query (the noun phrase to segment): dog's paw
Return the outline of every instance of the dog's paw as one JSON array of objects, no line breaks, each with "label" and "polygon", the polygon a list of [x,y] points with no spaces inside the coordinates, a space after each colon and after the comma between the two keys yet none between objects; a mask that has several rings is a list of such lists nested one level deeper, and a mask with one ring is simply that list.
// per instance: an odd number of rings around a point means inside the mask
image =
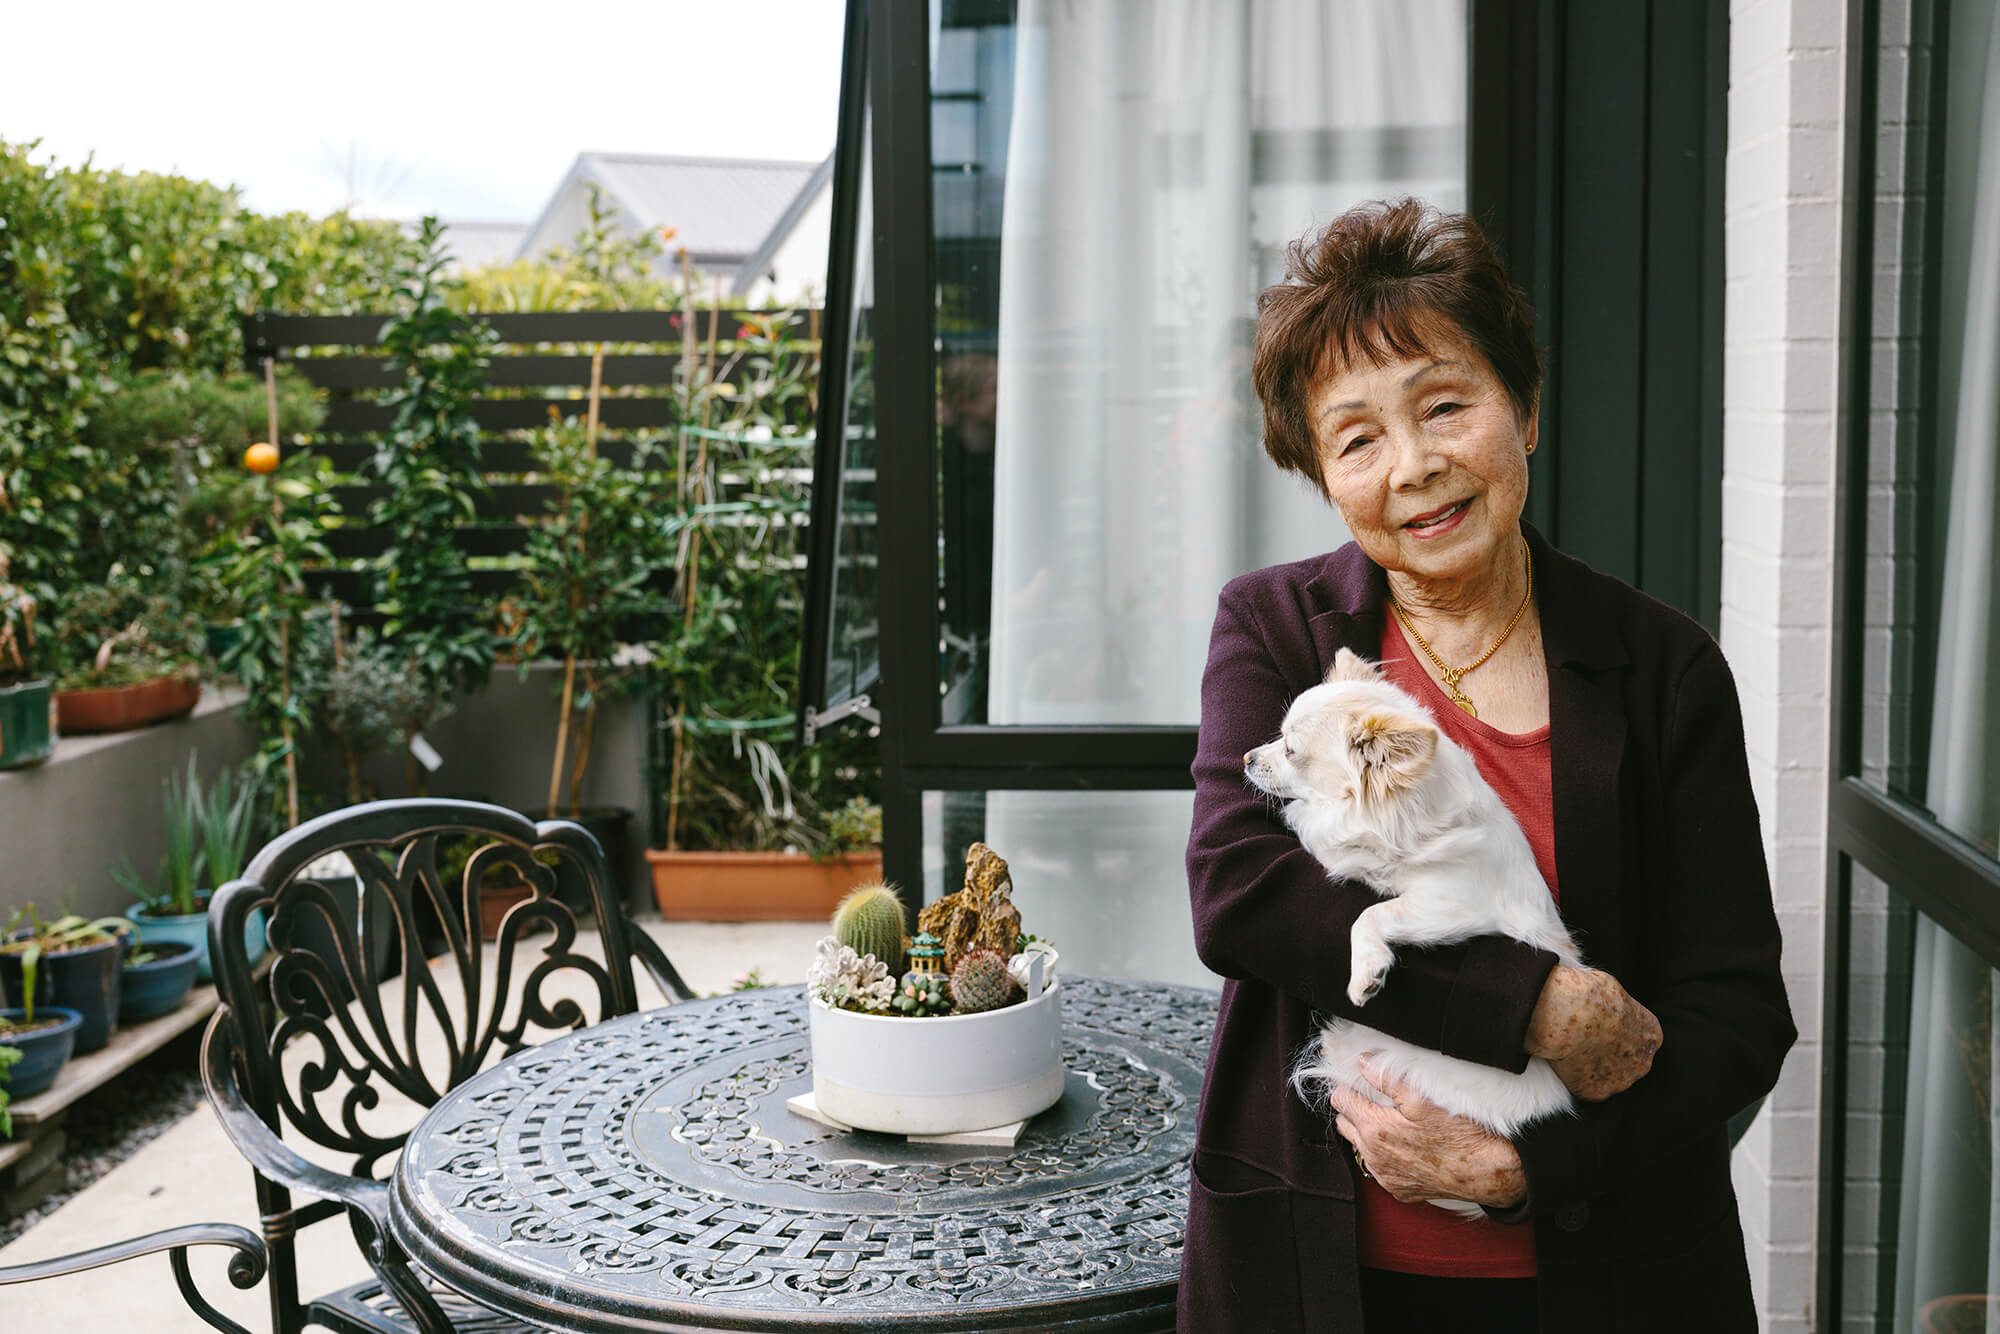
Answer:
[{"label": "dog's paw", "polygon": [[1387,948],[1375,945],[1366,945],[1355,948],[1347,994],[1350,1002],[1357,1006],[1364,1005],[1381,991],[1393,961],[1393,955]]}]

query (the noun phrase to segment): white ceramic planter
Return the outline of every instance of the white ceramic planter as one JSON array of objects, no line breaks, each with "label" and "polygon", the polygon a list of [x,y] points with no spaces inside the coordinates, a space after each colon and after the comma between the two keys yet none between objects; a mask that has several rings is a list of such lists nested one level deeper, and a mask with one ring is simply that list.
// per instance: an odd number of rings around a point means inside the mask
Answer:
[{"label": "white ceramic planter", "polygon": [[922,1018],[878,1016],[831,1008],[817,1001],[808,1002],[815,1103],[823,1114],[856,1128],[899,1134],[950,1134],[1001,1126],[1036,1115],[1059,1101],[1065,1085],[1061,1049],[1061,988],[1059,980],[1040,996],[1003,1009],[979,1014]]}]

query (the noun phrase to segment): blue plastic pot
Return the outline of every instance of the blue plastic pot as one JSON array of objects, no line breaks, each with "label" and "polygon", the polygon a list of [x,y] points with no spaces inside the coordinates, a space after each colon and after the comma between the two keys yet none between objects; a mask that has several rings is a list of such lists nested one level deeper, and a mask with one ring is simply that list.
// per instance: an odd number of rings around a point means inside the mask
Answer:
[{"label": "blue plastic pot", "polygon": [[[20,1049],[23,1058],[12,1066],[6,1086],[11,1100],[20,1100],[45,1091],[51,1086],[60,1068],[70,1058],[82,1016],[75,1010],[52,1006],[37,1006],[36,1019],[61,1019],[62,1023],[28,1032],[0,1037],[0,1043]],[[26,1012],[18,1009],[0,1010],[0,1020],[26,1022]]]},{"label": "blue plastic pot", "polygon": [[[37,967],[36,1007],[38,1014],[44,1005],[78,1012],[83,1020],[75,1036],[74,1053],[80,1055],[103,1048],[115,1030],[120,1004],[119,964],[124,948],[121,940],[111,939],[99,944],[43,953]],[[9,998],[24,998],[22,960],[18,954],[0,952],[0,979]],[[25,929],[7,937],[10,942],[29,934]]]},{"label": "blue plastic pot", "polygon": [[145,946],[159,956],[143,963],[125,963],[121,972],[120,1022],[130,1024],[158,1017],[177,1009],[194,983],[200,959],[192,949],[177,941],[156,941]]},{"label": "blue plastic pot", "polygon": [[[205,912],[183,915],[153,915],[142,905],[134,905],[125,915],[138,926],[141,939],[148,943],[176,942],[190,945],[198,954],[196,980],[207,982],[213,978],[207,943],[207,917]],[[261,958],[266,948],[265,914],[260,908],[247,919],[244,930],[244,949],[252,965]]]}]

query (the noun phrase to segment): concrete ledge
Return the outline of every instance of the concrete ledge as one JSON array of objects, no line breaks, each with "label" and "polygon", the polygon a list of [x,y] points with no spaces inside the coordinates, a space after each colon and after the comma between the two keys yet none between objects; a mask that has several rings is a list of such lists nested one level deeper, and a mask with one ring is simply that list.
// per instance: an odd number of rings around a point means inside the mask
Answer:
[{"label": "concrete ledge", "polygon": [[110,877],[110,868],[127,859],[144,875],[151,876],[162,852],[161,778],[185,770],[189,752],[198,752],[201,776],[209,782],[220,769],[240,764],[253,750],[253,737],[234,710],[241,694],[207,687],[191,716],[127,732],[61,738],[53,755],[40,766],[0,772],[0,844],[8,853],[6,884],[0,892],[0,919],[31,900],[46,912],[67,910],[93,917],[120,915],[132,900]]}]

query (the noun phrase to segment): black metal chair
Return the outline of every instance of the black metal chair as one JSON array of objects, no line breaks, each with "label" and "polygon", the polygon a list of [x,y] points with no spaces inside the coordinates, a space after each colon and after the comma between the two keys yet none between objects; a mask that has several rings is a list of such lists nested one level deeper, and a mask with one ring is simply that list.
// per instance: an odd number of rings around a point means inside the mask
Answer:
[{"label": "black metal chair", "polygon": [[[429,1334],[522,1328],[455,1295],[410,1264],[389,1233],[387,1171],[420,1111],[491,1061],[550,1035],[638,1009],[632,960],[635,956],[669,998],[693,996],[658,944],[628,920],[596,839],[570,821],[532,822],[504,808],[463,801],[417,799],[372,802],[312,820],[269,844],[210,904],[209,938],[220,1002],[202,1041],[203,1082],[226,1131],[253,1168],[268,1255],[272,1330],[289,1334],[311,1323],[353,1333],[419,1330]],[[376,1278],[318,1299],[301,1301],[294,1240],[298,1229],[343,1214]],[[495,942],[480,939],[479,886],[502,867],[534,891],[507,911]],[[266,913],[273,964],[260,981],[245,950],[245,928],[259,909]],[[602,961],[575,952],[578,920],[564,899],[588,903],[603,941]],[[332,852],[344,853],[359,883],[308,879],[306,868]],[[344,1172],[312,1163],[284,1141],[288,1133],[339,1154]],[[416,1104],[406,1124],[380,1124],[385,1090]],[[419,1032],[428,1026],[442,1051],[420,1059]],[[495,951],[491,987],[481,970],[488,949]],[[464,854],[463,872],[440,871],[441,851],[449,865]],[[584,998],[560,995],[565,976]]]},{"label": "black metal chair", "polygon": [[180,1291],[191,1310],[212,1327],[230,1334],[250,1334],[246,1329],[215,1309],[196,1288],[186,1257],[190,1245],[224,1245],[236,1250],[228,1265],[229,1280],[240,1289],[255,1287],[267,1271],[267,1252],[262,1240],[246,1229],[236,1225],[210,1223],[168,1229],[52,1259],[0,1267],[0,1286],[68,1275],[164,1250],[169,1251],[171,1268]]}]

